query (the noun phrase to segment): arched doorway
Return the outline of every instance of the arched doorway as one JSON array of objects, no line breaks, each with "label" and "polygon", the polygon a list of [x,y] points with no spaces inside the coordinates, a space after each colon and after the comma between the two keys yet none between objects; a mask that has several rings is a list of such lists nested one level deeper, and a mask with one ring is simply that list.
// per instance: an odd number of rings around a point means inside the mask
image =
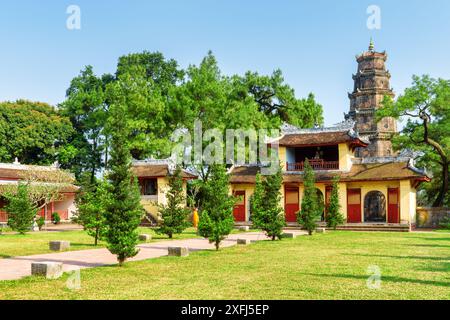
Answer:
[{"label": "arched doorway", "polygon": [[384,194],[379,191],[371,191],[366,194],[364,201],[364,222],[386,222],[386,200]]}]

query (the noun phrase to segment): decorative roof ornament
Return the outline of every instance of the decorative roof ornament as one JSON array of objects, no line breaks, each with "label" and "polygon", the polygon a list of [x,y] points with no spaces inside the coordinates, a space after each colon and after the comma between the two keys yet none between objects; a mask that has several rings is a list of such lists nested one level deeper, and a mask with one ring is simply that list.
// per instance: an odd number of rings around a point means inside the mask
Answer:
[{"label": "decorative roof ornament", "polygon": [[369,52],[374,52],[374,43],[372,38],[371,36],[369,46],[368,48]]},{"label": "decorative roof ornament", "polygon": [[284,133],[294,132],[299,130],[301,129],[297,127],[286,122],[283,122],[280,129],[281,129],[281,132]]},{"label": "decorative roof ornament", "polygon": [[355,122],[353,119],[349,119],[347,120],[346,120],[329,127],[318,127],[302,129],[294,126],[287,123],[283,123],[281,127],[281,131],[283,135],[292,134],[312,133],[327,132],[333,132],[348,131],[354,128]]}]

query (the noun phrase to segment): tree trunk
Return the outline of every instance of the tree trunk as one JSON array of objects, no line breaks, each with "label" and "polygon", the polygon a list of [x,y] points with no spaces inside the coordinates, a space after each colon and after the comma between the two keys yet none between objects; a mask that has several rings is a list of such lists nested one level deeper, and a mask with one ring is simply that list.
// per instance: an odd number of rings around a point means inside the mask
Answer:
[{"label": "tree trunk", "polygon": [[98,229],[97,227],[94,241],[94,246],[97,246],[98,244],[99,231],[99,227]]},{"label": "tree trunk", "polygon": [[449,164],[447,160],[443,165],[442,168],[442,183],[438,195],[433,204],[433,207],[439,207],[443,206],[446,194],[447,194],[449,187]]},{"label": "tree trunk", "polygon": [[449,161],[447,155],[443,148],[440,144],[429,137],[428,130],[428,123],[431,117],[425,113],[420,116],[423,121],[424,133],[424,142],[432,147],[439,155],[441,159],[442,171],[442,184],[438,195],[433,204],[433,207],[439,207],[443,206],[444,200],[449,188],[449,181],[448,183],[449,175],[448,171]]}]

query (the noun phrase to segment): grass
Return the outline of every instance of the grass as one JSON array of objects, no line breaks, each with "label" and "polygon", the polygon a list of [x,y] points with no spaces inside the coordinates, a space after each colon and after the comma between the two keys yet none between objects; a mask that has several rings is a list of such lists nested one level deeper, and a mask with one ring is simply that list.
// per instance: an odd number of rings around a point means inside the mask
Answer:
[{"label": "grass", "polygon": [[[55,240],[64,240],[72,242],[71,243],[70,251],[76,250],[91,249],[105,247],[106,243],[101,240],[96,248],[94,245],[94,239],[88,235],[82,230],[77,230],[73,231],[50,231],[30,232],[24,235],[16,234],[0,234],[0,258],[9,258],[15,256],[20,256],[37,254],[50,253],[48,241]],[[152,235],[152,241],[158,241],[168,239],[168,237],[164,235],[157,235],[152,228],[139,227],[138,232]],[[194,238],[198,237],[194,228],[190,228],[178,235],[174,235],[174,239],[179,239]]]},{"label": "grass", "polygon": [[[10,258],[16,256],[20,256],[37,254],[52,253],[49,249],[49,241],[54,240],[65,240],[71,242],[70,251],[89,249],[101,248],[106,246],[106,242],[100,241],[97,246],[94,246],[94,239],[88,235],[84,230],[76,230],[74,231],[50,231],[30,232],[24,235],[14,233],[0,234],[0,259],[5,258]],[[151,242],[165,240],[169,240],[167,236],[158,234],[152,228],[142,227],[138,227],[138,233],[150,234],[152,238]],[[173,240],[187,239],[192,238],[199,238],[194,228],[188,228],[183,233],[174,235]],[[235,229],[231,232],[233,233],[240,232]]]},{"label": "grass", "polygon": [[[265,241],[250,245],[224,249],[218,252],[210,251],[195,252],[186,258],[166,257],[129,263],[122,267],[115,266],[81,270],[81,290],[69,290],[66,286],[68,274],[57,280],[29,277],[21,280],[0,282],[0,299],[106,299],[450,299],[450,235],[439,233],[397,233],[337,231],[275,242]],[[377,266],[381,272],[381,286],[378,290],[367,288],[368,270],[369,266]]]}]

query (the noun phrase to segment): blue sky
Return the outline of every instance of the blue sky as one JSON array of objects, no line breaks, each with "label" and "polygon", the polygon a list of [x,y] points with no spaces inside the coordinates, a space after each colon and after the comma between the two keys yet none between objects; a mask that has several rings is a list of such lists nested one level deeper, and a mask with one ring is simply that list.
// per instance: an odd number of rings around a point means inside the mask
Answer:
[{"label": "blue sky", "polygon": [[[0,61],[0,101],[23,98],[56,104],[62,101],[70,81],[87,64],[93,65],[96,73],[114,72],[118,56],[132,52],[147,51],[161,51],[166,57],[176,59],[182,67],[199,63],[208,50],[212,50],[225,74],[244,73],[247,69],[266,74],[277,68],[282,69],[286,80],[295,89],[298,98],[313,92],[324,107],[325,122],[329,125],[342,120],[342,114],[348,110],[347,92],[353,88],[351,76],[356,70],[355,55],[367,49],[370,37],[374,38],[376,50],[389,52],[388,67],[392,74],[391,85],[397,94],[410,84],[412,75],[427,73],[434,77],[450,78],[450,0],[417,1],[405,0],[386,1],[372,0],[311,1],[217,0],[172,0],[156,1],[76,0],[10,1],[0,0],[0,36],[1,40]],[[74,4],[81,8],[81,30],[66,29],[67,7]],[[381,30],[369,30],[366,25],[368,5],[379,5],[381,12]]]}]

